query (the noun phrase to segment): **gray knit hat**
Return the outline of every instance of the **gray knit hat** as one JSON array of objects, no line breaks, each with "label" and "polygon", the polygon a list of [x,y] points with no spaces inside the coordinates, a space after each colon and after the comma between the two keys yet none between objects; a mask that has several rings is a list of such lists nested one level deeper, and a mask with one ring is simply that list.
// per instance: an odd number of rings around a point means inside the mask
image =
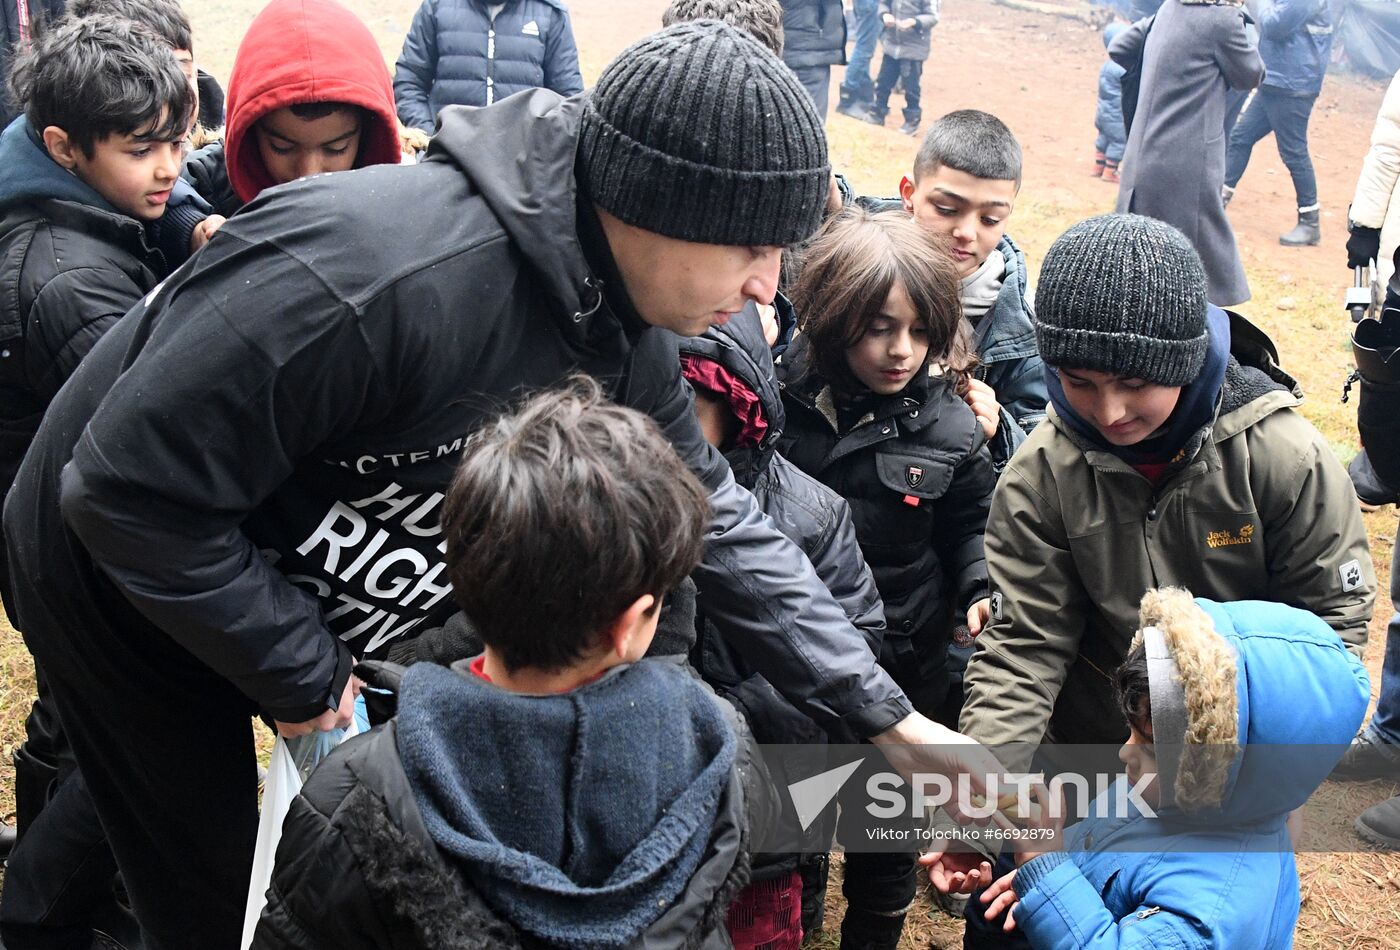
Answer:
[{"label": "gray knit hat", "polygon": [[594,202],[622,221],[652,232],[699,243],[781,247],[804,240],[820,226],[830,183],[825,134],[810,98],[791,71],[756,40],[718,21],[700,20],[673,25],[628,47],[608,66],[586,99],[578,157],[579,176]]},{"label": "gray knit hat", "polygon": [[1050,366],[1089,369],[1170,386],[1182,386],[1194,380],[1203,365],[1208,343],[1206,277],[1201,261],[1185,235],[1168,224],[1140,215],[1114,214],[1090,218],[1070,228],[1056,240],[1044,258],[1035,295],[1036,335],[1040,355]]}]

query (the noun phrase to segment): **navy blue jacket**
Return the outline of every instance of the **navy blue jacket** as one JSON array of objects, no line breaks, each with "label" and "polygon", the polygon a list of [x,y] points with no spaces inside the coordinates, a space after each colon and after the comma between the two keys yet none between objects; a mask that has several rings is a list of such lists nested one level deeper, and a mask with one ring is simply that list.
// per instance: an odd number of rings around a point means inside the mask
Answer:
[{"label": "navy blue jacket", "polygon": [[1261,0],[1257,15],[1260,33],[1259,53],[1267,70],[1262,87],[1298,96],[1315,96],[1319,94],[1329,59],[1333,36],[1333,28],[1327,0]]},{"label": "navy blue jacket", "polygon": [[425,0],[415,16],[397,63],[393,84],[399,119],[406,125],[433,134],[439,110],[449,105],[484,106],[530,88],[548,88],[566,97],[584,90],[569,14],[561,0],[509,0],[493,19],[484,0]]}]

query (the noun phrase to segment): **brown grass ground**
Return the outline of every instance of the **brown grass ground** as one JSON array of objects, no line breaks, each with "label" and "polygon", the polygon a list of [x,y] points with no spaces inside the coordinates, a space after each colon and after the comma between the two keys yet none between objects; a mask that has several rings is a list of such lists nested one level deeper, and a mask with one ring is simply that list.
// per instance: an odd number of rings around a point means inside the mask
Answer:
[{"label": "brown grass ground", "polygon": [[[1075,220],[1112,209],[1114,189],[1085,175],[1092,144],[1096,75],[1104,54],[1096,31],[1061,18],[1010,10],[983,0],[947,0],[923,78],[924,108],[928,120],[953,108],[978,107],[1002,116],[1021,139],[1026,153],[1026,179],[1010,229],[1029,256],[1032,272],[1053,239]],[[1343,253],[1345,213],[1383,87],[1337,74],[1329,76],[1314,116],[1311,135],[1323,206],[1323,247],[1281,250],[1274,237],[1290,225],[1291,187],[1271,140],[1261,142],[1230,210],[1255,297],[1243,312],[1269,331],[1310,397],[1302,412],[1323,431],[1344,462],[1355,452],[1354,403],[1343,405],[1336,398],[1348,367],[1347,324],[1339,303],[1348,280]],[[1325,787],[1308,807],[1308,833],[1337,851],[1299,856],[1303,904],[1296,940],[1300,948],[1400,947],[1400,858],[1366,849],[1351,831],[1351,819],[1364,807],[1398,791],[1387,782]],[[863,194],[892,194],[912,159],[916,141],[832,114],[828,126],[833,162]],[[571,0],[585,78],[591,80],[622,47],[655,27],[667,0]],[[32,666],[17,633],[0,619],[0,816],[13,809],[11,753],[23,734],[23,720],[33,693]],[[182,0],[194,24],[198,61],[220,78],[227,78],[238,41],[263,0]],[[345,0],[373,30],[389,63],[395,58],[419,0]],[[904,945],[910,948],[958,946],[962,926],[921,903],[911,915]],[[1396,528],[1396,511],[1389,508],[1366,517],[1378,577],[1384,590]],[[1366,661],[1377,686],[1389,605],[1381,596]],[[833,875],[827,931],[815,945],[833,948],[840,913],[839,862]]]}]

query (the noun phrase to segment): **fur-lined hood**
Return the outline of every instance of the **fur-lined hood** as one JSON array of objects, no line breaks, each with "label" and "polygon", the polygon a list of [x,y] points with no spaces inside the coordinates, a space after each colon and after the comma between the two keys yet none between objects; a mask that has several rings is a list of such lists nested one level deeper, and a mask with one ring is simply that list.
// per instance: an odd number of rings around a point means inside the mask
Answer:
[{"label": "fur-lined hood", "polygon": [[1370,691],[1366,671],[1331,628],[1312,613],[1281,604],[1253,601],[1220,604],[1175,588],[1149,591],[1141,603],[1139,640],[1147,647],[1153,726],[1164,817],[1171,812],[1212,823],[1244,824],[1279,819],[1305,802],[1334,767],[1364,717]]}]

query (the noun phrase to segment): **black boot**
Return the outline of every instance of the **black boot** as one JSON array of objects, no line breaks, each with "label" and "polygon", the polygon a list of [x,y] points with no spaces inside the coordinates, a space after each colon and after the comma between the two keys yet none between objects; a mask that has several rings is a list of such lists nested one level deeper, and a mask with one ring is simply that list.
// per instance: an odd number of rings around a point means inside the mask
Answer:
[{"label": "black boot", "polygon": [[1299,211],[1297,224],[1293,229],[1279,237],[1279,244],[1286,246],[1315,246],[1320,244],[1320,211],[1316,207],[1308,211]]}]

